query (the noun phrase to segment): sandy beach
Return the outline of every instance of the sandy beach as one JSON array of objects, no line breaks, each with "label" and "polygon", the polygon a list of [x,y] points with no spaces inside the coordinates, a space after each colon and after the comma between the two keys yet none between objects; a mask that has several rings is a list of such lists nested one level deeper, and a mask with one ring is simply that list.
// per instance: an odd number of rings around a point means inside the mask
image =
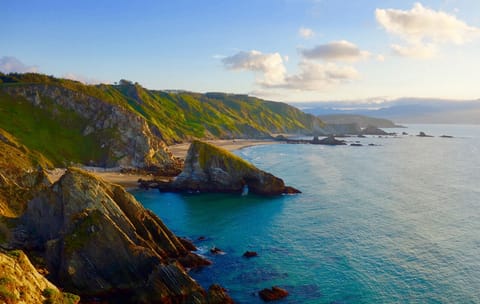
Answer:
[{"label": "sandy beach", "polygon": [[[152,178],[152,175],[133,174],[123,173],[118,171],[106,170],[102,168],[92,168],[90,167],[85,169],[96,176],[108,182],[120,185],[128,189],[132,189],[137,188],[139,179],[143,179],[147,180]],[[279,141],[267,140],[234,139],[236,140],[208,140],[207,142],[223,148],[227,150],[232,151],[252,146],[259,145],[279,144]],[[174,156],[185,160],[190,143],[182,143],[170,146],[169,147],[170,150]],[[47,171],[49,178],[52,182],[56,182],[64,174],[66,169],[60,168]]]},{"label": "sandy beach", "polygon": [[[207,140],[207,142],[230,151],[238,150],[244,148],[257,145],[262,145],[277,144],[282,143],[278,141],[268,140],[263,140],[241,139],[236,139],[234,140]],[[170,151],[172,152],[174,156],[180,158],[185,159],[189,146],[190,148],[190,143],[183,143],[169,146]]]}]

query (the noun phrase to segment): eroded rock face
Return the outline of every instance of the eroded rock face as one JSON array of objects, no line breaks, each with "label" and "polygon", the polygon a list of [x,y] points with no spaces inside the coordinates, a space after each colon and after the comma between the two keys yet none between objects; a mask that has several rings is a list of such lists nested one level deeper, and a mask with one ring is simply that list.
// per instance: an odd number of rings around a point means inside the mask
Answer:
[{"label": "eroded rock face", "polygon": [[76,295],[60,292],[58,288],[37,272],[26,255],[22,251],[18,250],[7,252],[0,249],[0,303],[24,303],[28,304],[47,303],[69,303],[73,304],[79,302],[80,298]]},{"label": "eroded rock face", "polygon": [[190,147],[184,164],[184,168],[182,172],[173,182],[170,188],[174,190],[183,191],[222,192],[236,192],[241,193],[247,186],[249,192],[257,194],[268,195],[276,195],[284,193],[298,193],[299,191],[284,184],[283,180],[259,169],[242,159],[226,150],[204,142],[198,141],[193,141]]},{"label": "eroded rock face", "polygon": [[96,296],[105,297],[122,294],[122,300],[145,303],[154,302],[191,303],[207,303],[207,294],[186,272],[185,268],[210,263],[187,250],[180,240],[150,211],[143,208],[132,196],[119,186],[108,184],[79,169],[70,169],[59,181],[29,202],[27,210],[22,218],[23,225],[31,237],[28,246],[43,249],[52,280],[59,286],[84,296]]},{"label": "eroded rock face", "polygon": [[175,166],[173,157],[162,140],[153,134],[145,119],[128,111],[120,106],[106,102],[79,92],[52,85],[34,84],[26,86],[15,86],[2,88],[5,92],[11,95],[23,97],[37,107],[42,108],[48,107],[45,101],[52,102],[65,110],[74,112],[86,121],[82,133],[85,136],[92,134],[100,138],[98,144],[107,151],[108,159],[100,160],[92,160],[94,165],[113,167],[138,167],[142,168],[154,165],[170,170]]}]

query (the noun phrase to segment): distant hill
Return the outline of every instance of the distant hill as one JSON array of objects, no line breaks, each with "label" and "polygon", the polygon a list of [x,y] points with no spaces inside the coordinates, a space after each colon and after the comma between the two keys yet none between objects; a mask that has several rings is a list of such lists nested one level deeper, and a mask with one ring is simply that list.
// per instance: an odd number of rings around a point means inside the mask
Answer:
[{"label": "distant hill", "polygon": [[165,145],[192,139],[239,138],[269,138],[271,133],[310,133],[313,128],[324,125],[320,119],[285,103],[269,101],[247,96],[222,93],[208,93],[204,94],[181,91],[160,91],[144,89],[140,84],[124,80],[114,85],[101,84],[97,85],[88,85],[75,81],[34,73],[5,75],[0,73],[0,127],[16,138],[27,147],[42,154],[54,164],[63,166],[75,163],[112,167],[118,166],[146,167],[154,165],[166,168],[174,165],[174,160]]},{"label": "distant hill", "polygon": [[399,127],[392,121],[387,119],[371,117],[362,115],[350,114],[332,114],[328,115],[319,115],[318,117],[327,124],[341,125],[352,124],[356,124],[362,129],[368,126],[374,126],[380,128],[390,128]]},{"label": "distant hill", "polygon": [[434,99],[408,98],[399,99],[377,103],[333,102],[299,103],[293,104],[306,112],[316,115],[339,115],[349,114],[364,115],[388,119],[398,123],[436,123],[459,124],[480,124],[480,100],[470,100],[465,101]]}]

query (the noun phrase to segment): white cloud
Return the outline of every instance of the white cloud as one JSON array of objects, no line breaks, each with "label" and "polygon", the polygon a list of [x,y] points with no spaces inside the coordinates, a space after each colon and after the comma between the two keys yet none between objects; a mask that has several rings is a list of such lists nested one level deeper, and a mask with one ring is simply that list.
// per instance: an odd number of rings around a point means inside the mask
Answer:
[{"label": "white cloud", "polygon": [[388,32],[401,38],[406,42],[407,46],[392,45],[392,49],[395,54],[403,56],[426,58],[433,56],[436,45],[449,43],[460,45],[470,41],[480,36],[480,28],[470,26],[455,16],[441,11],[436,11],[429,8],[425,7],[420,3],[415,3],[411,10],[388,9],[376,9],[375,14],[377,22]]},{"label": "white cloud", "polygon": [[384,62],[385,60],[385,56],[381,54],[378,54],[376,57],[377,61]]},{"label": "white cloud", "polygon": [[28,66],[26,65],[16,58],[11,56],[4,56],[0,58],[0,71],[4,73],[10,73],[14,72],[21,73],[26,73],[31,72],[35,73],[39,71],[39,70],[37,66]]},{"label": "white cloud", "polygon": [[301,27],[298,32],[301,37],[305,39],[309,39],[313,37],[315,34],[315,33],[312,29],[303,27]]},{"label": "white cloud", "polygon": [[263,78],[257,80],[258,83],[267,86],[277,85],[283,83],[286,73],[286,69],[283,62],[282,56],[278,53],[264,54],[255,50],[249,51],[241,51],[234,55],[221,59],[227,69],[236,70],[249,70],[263,73]]},{"label": "white cloud", "polygon": [[287,76],[284,83],[281,87],[289,89],[302,90],[322,90],[359,78],[359,73],[354,67],[348,66],[339,66],[333,63],[326,63],[324,64],[315,62],[308,60],[304,60],[300,62],[299,67],[300,71],[296,74]]},{"label": "white cloud", "polygon": [[301,54],[306,58],[311,59],[323,59],[327,61],[357,61],[366,58],[370,56],[369,52],[360,50],[356,45],[350,42],[343,40],[339,41],[335,41],[325,44],[319,45],[311,49],[305,49],[301,50]]},{"label": "white cloud", "polygon": [[[261,72],[262,76],[257,79],[257,84],[264,89],[277,89],[300,90],[311,91],[316,90],[320,91],[359,78],[359,73],[353,66],[340,66],[334,63],[320,63],[305,59],[300,62],[298,66],[299,70],[298,73],[288,75],[281,55],[277,53],[268,54],[264,54],[258,51],[241,51],[234,55],[226,58],[222,60],[226,68],[232,70],[244,70],[257,72]],[[263,97],[267,94],[262,93]]]},{"label": "white cloud", "polygon": [[77,74],[73,73],[67,73],[62,76],[62,77],[68,79],[77,81],[81,82],[85,84],[98,84],[103,82],[97,79],[93,78],[92,78]]}]

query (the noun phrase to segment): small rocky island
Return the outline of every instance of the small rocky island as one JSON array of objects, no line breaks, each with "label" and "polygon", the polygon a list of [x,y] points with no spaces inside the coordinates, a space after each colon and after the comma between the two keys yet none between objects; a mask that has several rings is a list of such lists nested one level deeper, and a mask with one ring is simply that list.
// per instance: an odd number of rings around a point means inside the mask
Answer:
[{"label": "small rocky island", "polygon": [[182,173],[170,182],[146,181],[139,181],[141,187],[148,188],[157,188],[162,191],[183,192],[183,191],[198,192],[251,193],[263,195],[274,195],[300,193],[300,191],[292,187],[286,186],[283,180],[271,174],[261,170],[239,157],[228,151],[205,142],[194,140],[189,148]]}]

